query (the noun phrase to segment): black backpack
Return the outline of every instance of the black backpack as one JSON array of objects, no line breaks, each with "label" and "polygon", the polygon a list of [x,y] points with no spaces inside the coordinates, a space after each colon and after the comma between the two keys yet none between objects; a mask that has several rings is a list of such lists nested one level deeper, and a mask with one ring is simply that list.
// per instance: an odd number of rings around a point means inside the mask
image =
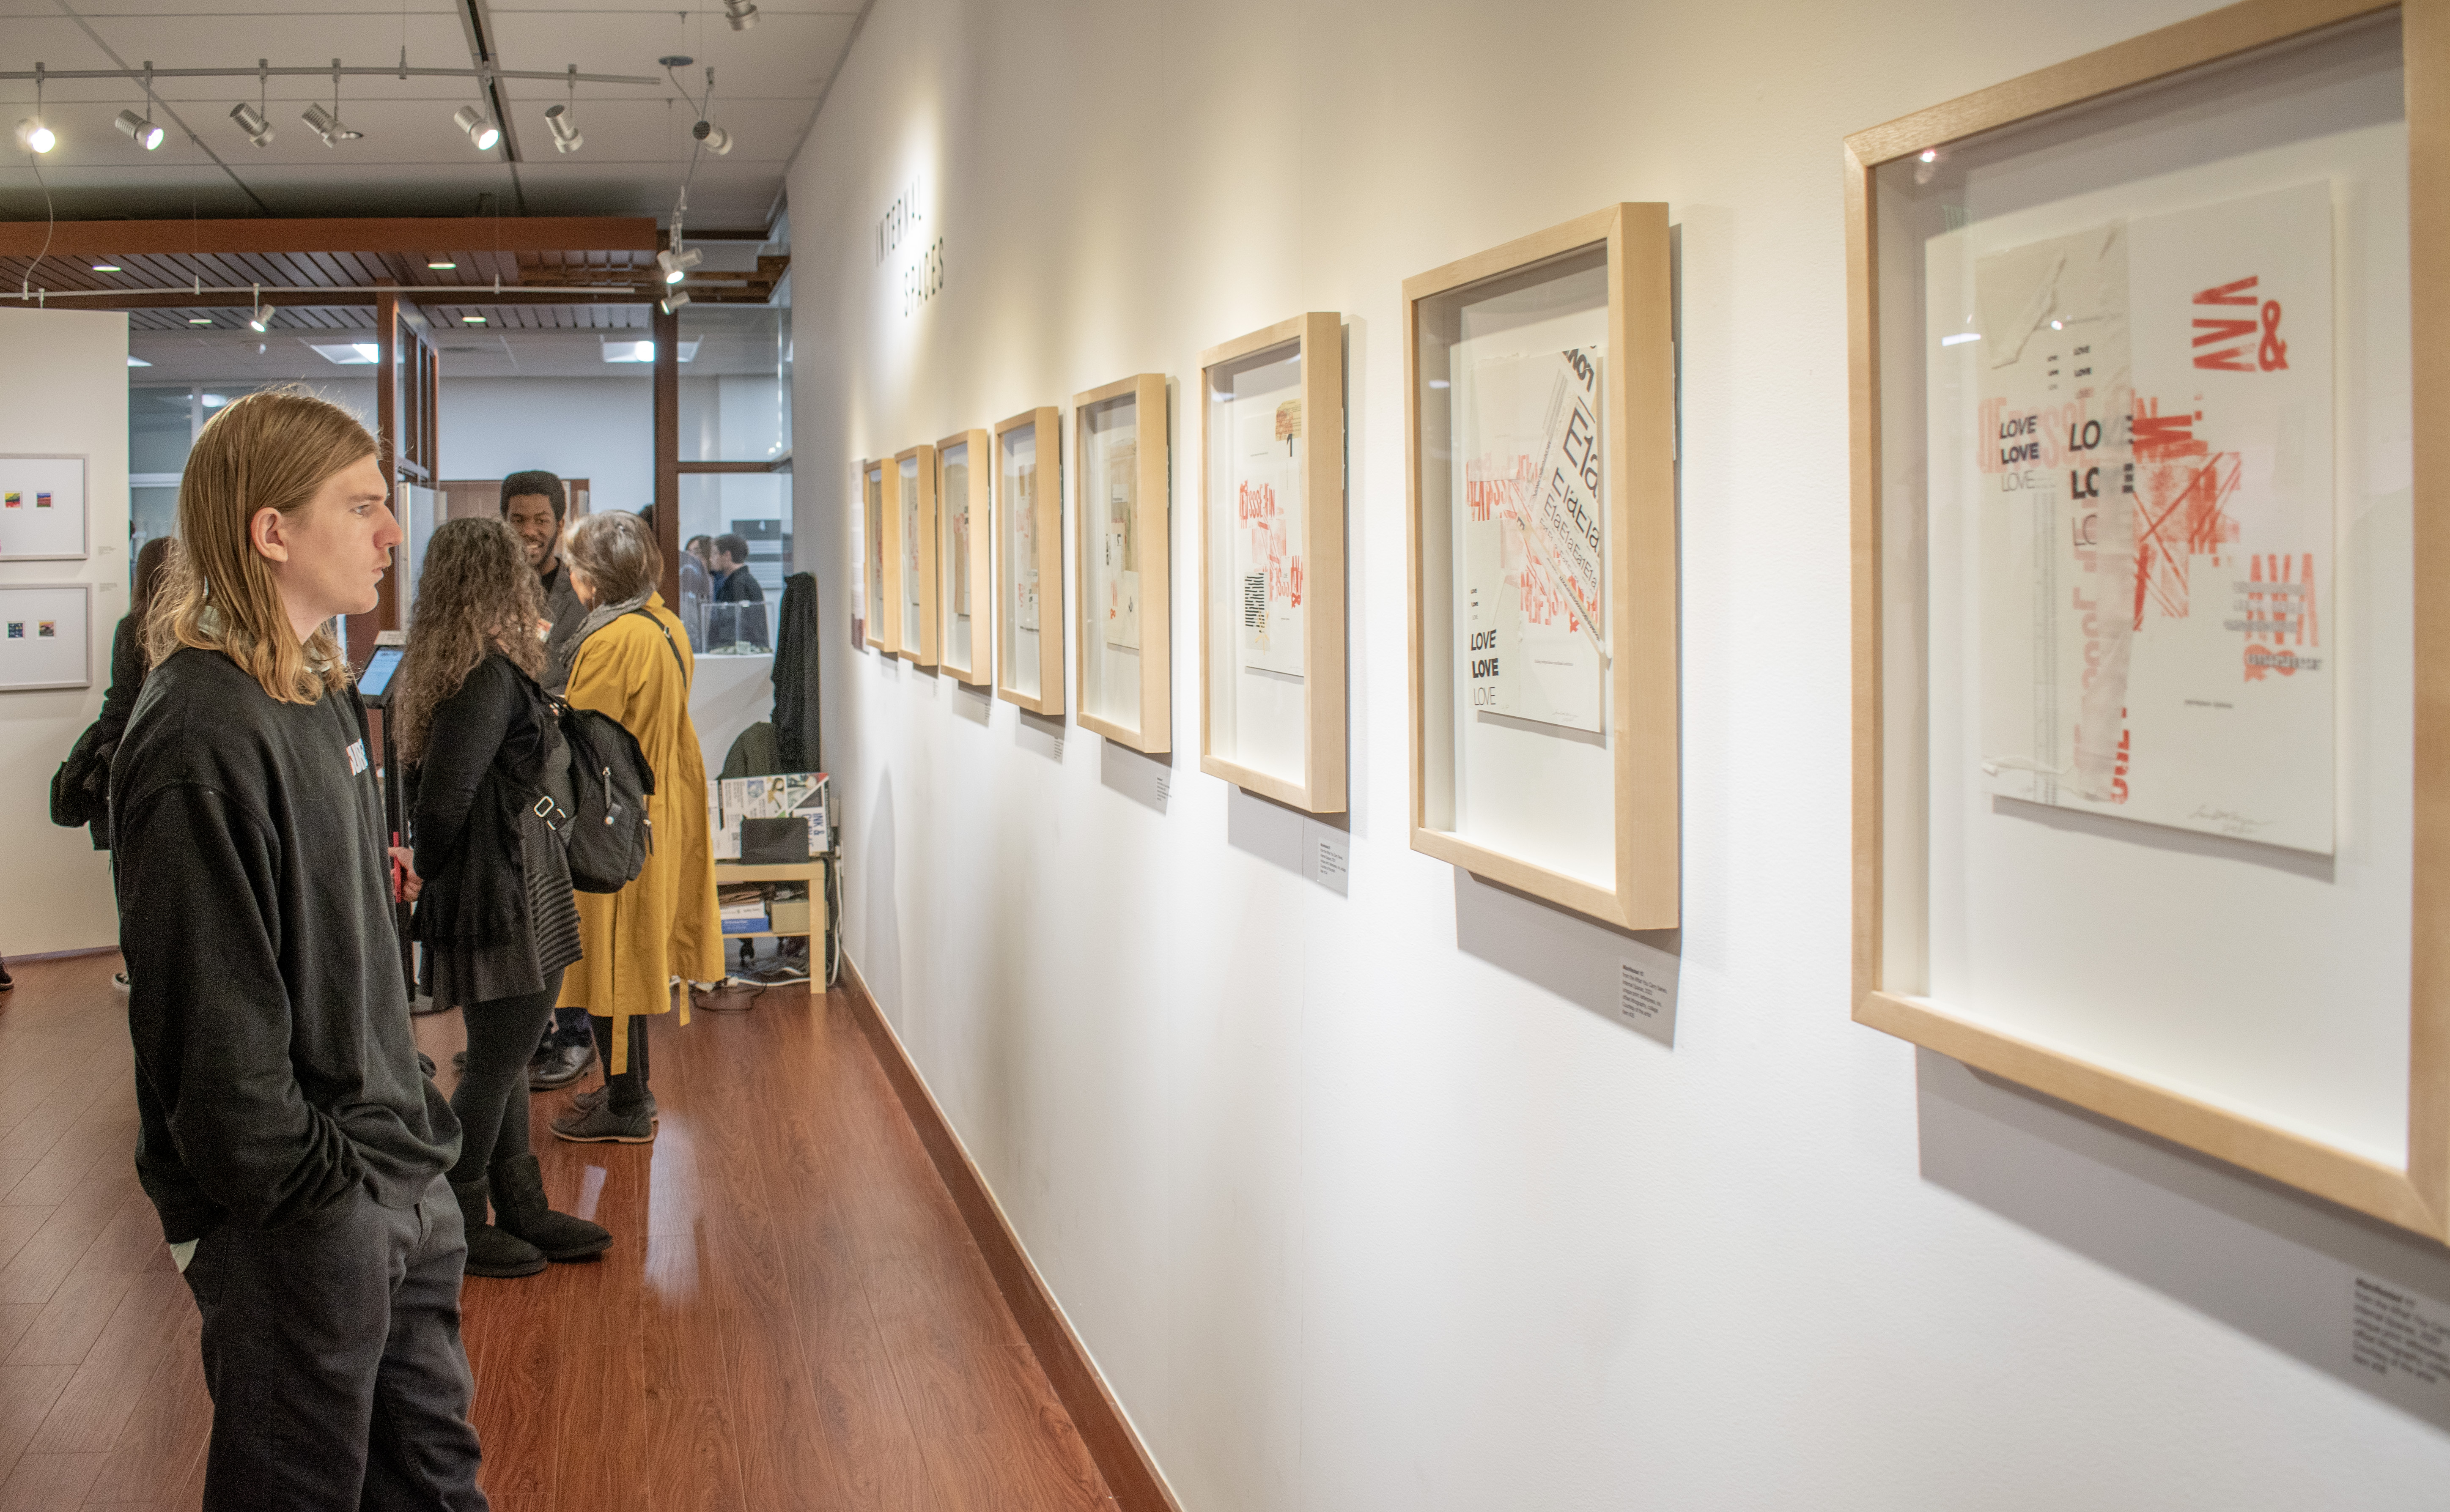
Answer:
[{"label": "black backpack", "polygon": [[[545,795],[538,800],[538,811],[564,842],[572,882],[575,890],[600,894],[616,892],[639,875],[653,840],[645,800],[655,792],[655,777],[633,734],[612,716],[553,701],[566,759],[547,761]],[[661,622],[647,616],[665,634],[677,665],[687,670]]]}]

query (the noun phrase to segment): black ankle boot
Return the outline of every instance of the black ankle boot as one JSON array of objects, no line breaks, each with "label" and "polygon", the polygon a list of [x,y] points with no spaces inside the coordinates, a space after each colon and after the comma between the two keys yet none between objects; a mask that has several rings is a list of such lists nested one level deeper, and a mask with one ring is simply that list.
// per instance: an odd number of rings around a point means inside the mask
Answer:
[{"label": "black ankle boot", "polygon": [[535,1246],[487,1222],[489,1182],[482,1178],[467,1183],[451,1183],[462,1213],[467,1244],[466,1274],[478,1277],[514,1278],[536,1274],[546,1268],[546,1257]]},{"label": "black ankle boot", "polygon": [[491,1173],[496,1216],[503,1231],[535,1247],[550,1261],[570,1261],[600,1254],[612,1245],[612,1235],[602,1226],[551,1210],[541,1181],[539,1162],[534,1153],[525,1153],[494,1167]]}]

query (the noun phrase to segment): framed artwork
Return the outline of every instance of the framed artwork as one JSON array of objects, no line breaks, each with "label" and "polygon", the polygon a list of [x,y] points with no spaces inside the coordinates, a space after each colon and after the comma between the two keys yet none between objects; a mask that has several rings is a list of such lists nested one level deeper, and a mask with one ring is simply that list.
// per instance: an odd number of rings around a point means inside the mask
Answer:
[{"label": "framed artwork", "polygon": [[1679,921],[1679,791],[1675,382],[1667,206],[1624,203],[1405,281],[1411,596],[1412,847],[1517,890],[1627,929],[1672,928]]},{"label": "framed artwork", "polygon": [[1312,813],[1337,813],[1346,808],[1347,759],[1344,577],[1345,446],[1341,316],[1311,312],[1209,350],[1201,356],[1201,769],[1247,789]]},{"label": "framed artwork", "polygon": [[1170,460],[1166,378],[1143,373],[1077,396],[1074,400],[1076,522],[1079,552],[1078,649],[1080,724],[1108,738],[1153,755],[1170,751]]},{"label": "framed artwork", "polygon": [[2450,4],[2248,0],[1865,131],[1846,140],[1853,453],[1855,1018],[1974,1066],[2435,1238],[2450,1237],[2450,930],[2440,882],[2450,857],[2449,434],[2420,420],[2450,388],[2450,303],[2410,272],[2449,253],[2439,80],[2450,58]]},{"label": "framed artwork", "polygon": [[997,695],[1032,712],[1060,718],[1066,708],[1062,630],[1061,481],[1061,426],[1059,409],[1049,405],[1025,411],[996,425],[992,441],[995,474]]},{"label": "framed artwork", "polygon": [[865,646],[889,655],[902,649],[903,616],[892,610],[899,594],[898,511],[892,507],[892,496],[898,494],[898,469],[883,461],[870,459],[862,464],[862,485],[865,520]]},{"label": "framed artwork", "polygon": [[80,560],[88,557],[88,459],[84,455],[0,454],[0,560]]},{"label": "framed artwork", "polygon": [[941,611],[940,651],[943,668],[963,684],[981,688],[989,685],[992,642],[987,614],[990,594],[992,443],[987,431],[974,428],[944,438],[936,444],[936,493],[941,568],[938,591]]},{"label": "framed artwork", "polygon": [[892,467],[900,633],[896,653],[921,667],[933,668],[939,664],[938,570],[935,448],[924,444],[898,453]]},{"label": "framed artwork", "polygon": [[91,686],[90,652],[90,585],[79,584],[13,584],[0,587],[0,692],[86,688]]}]

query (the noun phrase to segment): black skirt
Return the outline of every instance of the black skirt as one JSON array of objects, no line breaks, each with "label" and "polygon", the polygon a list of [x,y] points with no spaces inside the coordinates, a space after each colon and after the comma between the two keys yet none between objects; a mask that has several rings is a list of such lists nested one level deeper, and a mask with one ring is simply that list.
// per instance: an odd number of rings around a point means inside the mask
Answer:
[{"label": "black skirt", "polygon": [[493,945],[446,940],[428,944],[424,953],[426,989],[438,1004],[463,1007],[555,989],[566,967],[582,958],[578,918],[562,843],[536,815],[522,813],[520,851],[525,879],[529,927],[520,937]]}]

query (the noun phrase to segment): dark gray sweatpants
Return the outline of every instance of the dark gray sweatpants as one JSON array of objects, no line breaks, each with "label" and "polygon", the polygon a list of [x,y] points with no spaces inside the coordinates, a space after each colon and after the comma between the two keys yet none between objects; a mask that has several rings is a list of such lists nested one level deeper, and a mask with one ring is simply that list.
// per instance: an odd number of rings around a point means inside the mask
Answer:
[{"label": "dark gray sweatpants", "polygon": [[481,1449],[469,1417],[475,1388],[459,1332],[459,1298],[466,1250],[460,1212],[445,1179],[438,1175],[416,1207],[384,1208],[364,1188],[324,1212],[274,1231],[227,1223],[200,1241],[184,1274],[203,1315],[203,1362],[214,1407],[204,1498],[206,1512],[341,1512],[345,1509],[484,1512],[488,1502],[476,1483]]}]

